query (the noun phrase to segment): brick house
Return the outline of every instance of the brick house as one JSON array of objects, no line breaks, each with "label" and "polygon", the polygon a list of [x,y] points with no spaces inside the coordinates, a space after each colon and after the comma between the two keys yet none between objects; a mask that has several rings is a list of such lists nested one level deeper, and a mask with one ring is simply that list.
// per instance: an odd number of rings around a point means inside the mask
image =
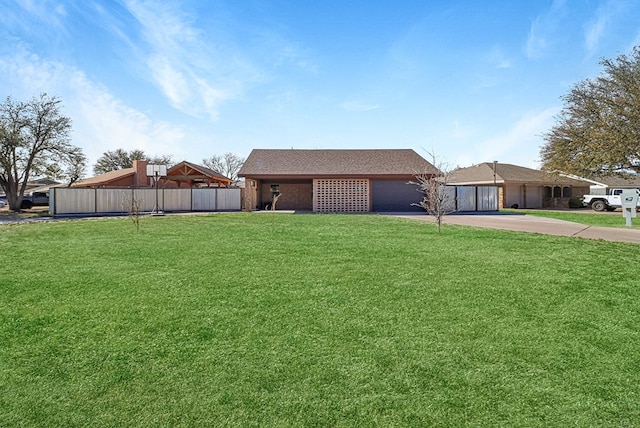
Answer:
[{"label": "brick house", "polygon": [[498,208],[505,208],[515,207],[522,208],[569,208],[569,199],[581,197],[589,192],[590,183],[586,181],[562,176],[550,175],[542,171],[515,165],[495,162],[491,163],[487,162],[464,168],[459,168],[453,171],[448,181],[449,185],[464,186],[498,186]]},{"label": "brick house", "polygon": [[237,176],[245,178],[244,210],[264,209],[272,202],[274,195],[280,195],[276,209],[322,212],[356,212],[423,211],[411,204],[420,202],[422,195],[416,186],[407,182],[414,179],[416,174],[432,174],[437,172],[435,167],[411,149],[345,150],[282,150],[255,149],[250,154]]},{"label": "brick house", "polygon": [[[232,182],[232,180],[206,167],[183,161],[167,169],[167,176],[159,181],[159,186],[163,188],[196,187],[229,187]],[[147,166],[148,162],[145,160],[134,160],[132,168],[126,168],[112,171],[79,181],[73,184],[72,187],[89,188],[105,188],[109,187],[118,188],[133,188],[154,187],[153,179],[147,176]]]}]

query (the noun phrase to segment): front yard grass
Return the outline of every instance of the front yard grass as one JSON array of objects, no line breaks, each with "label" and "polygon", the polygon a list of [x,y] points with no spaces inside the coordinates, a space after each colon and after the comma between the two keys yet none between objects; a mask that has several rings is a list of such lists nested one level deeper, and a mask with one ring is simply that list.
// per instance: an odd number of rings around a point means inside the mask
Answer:
[{"label": "front yard grass", "polygon": [[[562,211],[528,209],[502,209],[501,212],[517,214],[525,214],[534,216],[550,218],[568,221],[593,226],[623,228],[627,228],[625,219],[620,211],[613,213],[595,213],[589,209]],[[640,217],[632,220],[632,228],[640,228]]]},{"label": "front yard grass", "polygon": [[529,426],[632,426],[640,424],[640,293],[637,269],[640,257],[636,245],[445,225],[440,235],[431,223],[373,215],[226,214],[143,218],[138,233],[128,219],[72,221],[0,226],[0,246],[3,256],[0,279],[0,426]]}]

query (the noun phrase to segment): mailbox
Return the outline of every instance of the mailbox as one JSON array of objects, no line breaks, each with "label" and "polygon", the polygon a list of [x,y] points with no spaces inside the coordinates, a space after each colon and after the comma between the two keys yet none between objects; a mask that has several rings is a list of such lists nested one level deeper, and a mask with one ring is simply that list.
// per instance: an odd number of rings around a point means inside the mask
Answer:
[{"label": "mailbox", "polygon": [[626,226],[632,226],[631,218],[637,218],[636,208],[637,208],[639,193],[638,189],[623,189],[621,196],[622,214],[626,221]]}]

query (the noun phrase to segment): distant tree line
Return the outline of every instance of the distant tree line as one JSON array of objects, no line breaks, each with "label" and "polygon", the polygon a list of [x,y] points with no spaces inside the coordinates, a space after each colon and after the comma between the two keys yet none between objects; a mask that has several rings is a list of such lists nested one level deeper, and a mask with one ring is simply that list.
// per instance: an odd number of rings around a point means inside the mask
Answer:
[{"label": "distant tree line", "polygon": [[127,151],[123,149],[116,149],[118,150],[104,152],[97,160],[93,170],[96,175],[103,174],[114,170],[118,170],[133,167],[133,160],[145,160],[150,164],[166,165],[171,166],[173,161],[172,156],[168,155],[149,156],[142,150],[134,149],[136,150]]},{"label": "distant tree line", "polygon": [[[110,171],[128,168],[132,168],[134,160],[145,160],[150,164],[155,164],[173,166],[173,160],[171,155],[163,155],[149,156],[142,150],[135,150],[127,151],[123,149],[118,149],[113,151],[108,151],[102,154],[98,159],[94,167],[94,172],[96,175],[103,174]],[[202,160],[203,165],[233,180],[237,180],[237,174],[246,159],[228,151],[223,155],[214,155],[208,158]]]}]

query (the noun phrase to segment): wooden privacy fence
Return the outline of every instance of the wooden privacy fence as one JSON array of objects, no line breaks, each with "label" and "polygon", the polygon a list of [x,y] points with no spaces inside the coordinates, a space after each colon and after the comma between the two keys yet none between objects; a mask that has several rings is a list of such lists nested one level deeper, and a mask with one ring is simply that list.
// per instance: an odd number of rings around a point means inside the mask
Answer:
[{"label": "wooden privacy fence", "polygon": [[80,214],[106,214],[127,213],[131,211],[132,202],[136,201],[139,212],[152,212],[156,206],[156,195],[159,210],[168,212],[177,211],[239,211],[241,207],[241,188],[209,188],[157,189],[149,188],[97,188],[93,189],[79,188],[65,188],[55,187],[50,189],[50,211],[53,215]]}]

